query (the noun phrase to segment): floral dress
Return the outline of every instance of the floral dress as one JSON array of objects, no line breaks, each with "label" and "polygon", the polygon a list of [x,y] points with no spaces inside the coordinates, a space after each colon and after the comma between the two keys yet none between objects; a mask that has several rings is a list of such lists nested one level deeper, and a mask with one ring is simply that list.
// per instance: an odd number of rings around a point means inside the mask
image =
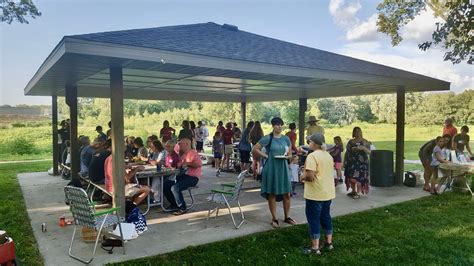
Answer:
[{"label": "floral dress", "polygon": [[353,150],[352,148],[362,145],[368,149],[370,149],[369,143],[363,140],[359,141],[352,139],[347,143],[345,160],[344,165],[344,171],[346,188],[349,189],[350,188],[350,184],[359,183],[361,184],[363,194],[367,194],[369,190],[369,161],[368,154],[361,150]]}]

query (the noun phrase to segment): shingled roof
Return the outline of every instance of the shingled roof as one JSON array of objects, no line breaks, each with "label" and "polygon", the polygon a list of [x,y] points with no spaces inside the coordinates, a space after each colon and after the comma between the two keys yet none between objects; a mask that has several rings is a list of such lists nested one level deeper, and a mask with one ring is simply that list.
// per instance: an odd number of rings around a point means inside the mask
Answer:
[{"label": "shingled roof", "polygon": [[[397,87],[404,86],[410,91],[444,90],[449,89],[449,83],[414,73],[321,50],[287,42],[239,30],[235,25],[208,23],[106,32],[79,35],[65,36],[56,49],[64,45],[64,50],[59,59],[46,71],[41,71],[45,64],[40,69],[33,79],[41,72],[47,75],[47,79],[38,78],[38,84],[30,82],[25,90],[25,94],[36,94],[34,87],[38,87],[39,96],[46,91],[45,86],[49,86],[48,92],[61,94],[61,88],[67,83],[75,83],[84,89],[82,95],[104,97],[94,92],[93,87],[101,87],[107,85],[108,65],[117,64],[124,67],[124,83],[130,82],[126,88],[138,90],[142,88],[168,91],[179,90],[195,94],[200,90],[214,94],[227,94],[233,97],[223,100],[238,101],[242,98],[258,100],[269,99],[259,97],[265,87],[270,93],[272,88],[278,88],[278,92],[283,94],[282,88],[292,89],[282,99],[295,99],[305,95],[311,97],[352,95],[364,93],[383,93],[395,91]],[[340,89],[334,95],[322,90],[332,87]],[[214,98],[201,96],[201,100],[218,100]],[[61,78],[58,74],[65,74],[68,78]],[[152,81],[146,82],[147,78],[156,78]],[[116,53],[113,53],[113,49],[122,49]],[[127,96],[134,99],[133,92]],[[168,95],[165,99],[176,99]],[[222,91],[216,90],[223,84]],[[135,77],[128,81],[127,76]],[[198,83],[205,81],[213,84]],[[153,51],[158,52],[154,58]],[[71,73],[75,69],[80,72]],[[53,53],[45,62],[52,58]],[[52,87],[59,86],[55,91]],[[251,89],[255,89],[254,96]],[[178,74],[173,76],[168,73]]]}]

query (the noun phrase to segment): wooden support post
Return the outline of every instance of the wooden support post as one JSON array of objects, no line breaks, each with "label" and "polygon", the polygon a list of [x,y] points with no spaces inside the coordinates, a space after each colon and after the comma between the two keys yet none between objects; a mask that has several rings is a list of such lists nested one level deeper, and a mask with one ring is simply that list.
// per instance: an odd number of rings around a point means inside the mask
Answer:
[{"label": "wooden support post", "polygon": [[124,154],[125,150],[124,137],[123,101],[124,92],[123,89],[123,73],[121,67],[110,67],[110,89],[111,111],[111,119],[112,125],[111,130],[112,148],[113,182],[114,192],[113,207],[121,206],[120,213],[121,217],[125,215],[125,192],[124,194],[125,185],[124,174],[125,176]]},{"label": "wooden support post", "polygon": [[298,133],[299,131],[298,137],[299,141],[299,145],[304,145],[305,143],[305,113],[307,110],[307,98],[300,98],[299,101],[299,118]]},{"label": "wooden support post", "polygon": [[70,125],[69,123],[70,131],[70,140],[71,146],[70,145],[71,152],[70,150],[71,158],[71,179],[79,180],[80,162],[78,135],[78,116],[77,93],[77,86],[66,85],[65,89],[66,95],[66,103],[69,107],[70,113]]},{"label": "wooden support post", "polygon": [[59,156],[58,133],[58,113],[57,96],[53,94],[52,99],[52,138],[53,160],[53,175],[59,175],[59,167],[58,169]]},{"label": "wooden support post", "polygon": [[404,144],[405,122],[405,87],[398,87],[397,92],[397,106],[396,129],[396,148],[395,171],[395,185],[403,185],[404,165]]},{"label": "wooden support post", "polygon": [[246,128],[246,111],[247,103],[245,102],[241,102],[241,124],[240,128],[241,128],[243,132],[244,128]]}]

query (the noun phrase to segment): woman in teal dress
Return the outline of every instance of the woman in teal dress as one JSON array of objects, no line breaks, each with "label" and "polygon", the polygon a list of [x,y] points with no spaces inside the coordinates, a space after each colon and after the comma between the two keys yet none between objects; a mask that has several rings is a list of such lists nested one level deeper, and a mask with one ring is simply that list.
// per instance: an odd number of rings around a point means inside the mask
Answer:
[{"label": "woman in teal dress", "polygon": [[[282,130],[283,122],[281,118],[276,117],[271,120],[271,122],[273,129],[272,133],[261,138],[259,142],[253,147],[253,153],[257,154],[266,159],[266,162],[263,167],[261,189],[261,195],[267,199],[272,218],[271,226],[275,228],[279,227],[278,219],[276,219],[276,201],[283,200],[284,217],[285,217],[283,221],[292,225],[296,224],[295,220],[289,217],[291,185],[289,175],[287,159],[289,158],[291,145],[290,139],[286,136],[282,134]],[[275,156],[285,156],[282,158],[275,158]]]}]

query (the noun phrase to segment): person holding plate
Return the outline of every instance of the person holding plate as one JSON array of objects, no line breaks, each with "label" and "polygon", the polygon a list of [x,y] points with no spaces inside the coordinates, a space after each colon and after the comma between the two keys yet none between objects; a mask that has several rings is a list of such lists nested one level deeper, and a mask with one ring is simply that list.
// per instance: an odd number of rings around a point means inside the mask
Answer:
[{"label": "person holding plate", "polygon": [[288,153],[289,153],[291,145],[290,139],[282,133],[283,119],[276,117],[271,120],[271,122],[273,129],[272,133],[261,138],[253,148],[253,153],[257,154],[266,159],[263,167],[261,187],[261,196],[267,199],[272,218],[271,226],[274,228],[279,228],[279,222],[276,218],[276,201],[283,201],[284,217],[283,221],[292,225],[296,224],[295,220],[289,217],[291,187],[287,159],[290,158]]}]

